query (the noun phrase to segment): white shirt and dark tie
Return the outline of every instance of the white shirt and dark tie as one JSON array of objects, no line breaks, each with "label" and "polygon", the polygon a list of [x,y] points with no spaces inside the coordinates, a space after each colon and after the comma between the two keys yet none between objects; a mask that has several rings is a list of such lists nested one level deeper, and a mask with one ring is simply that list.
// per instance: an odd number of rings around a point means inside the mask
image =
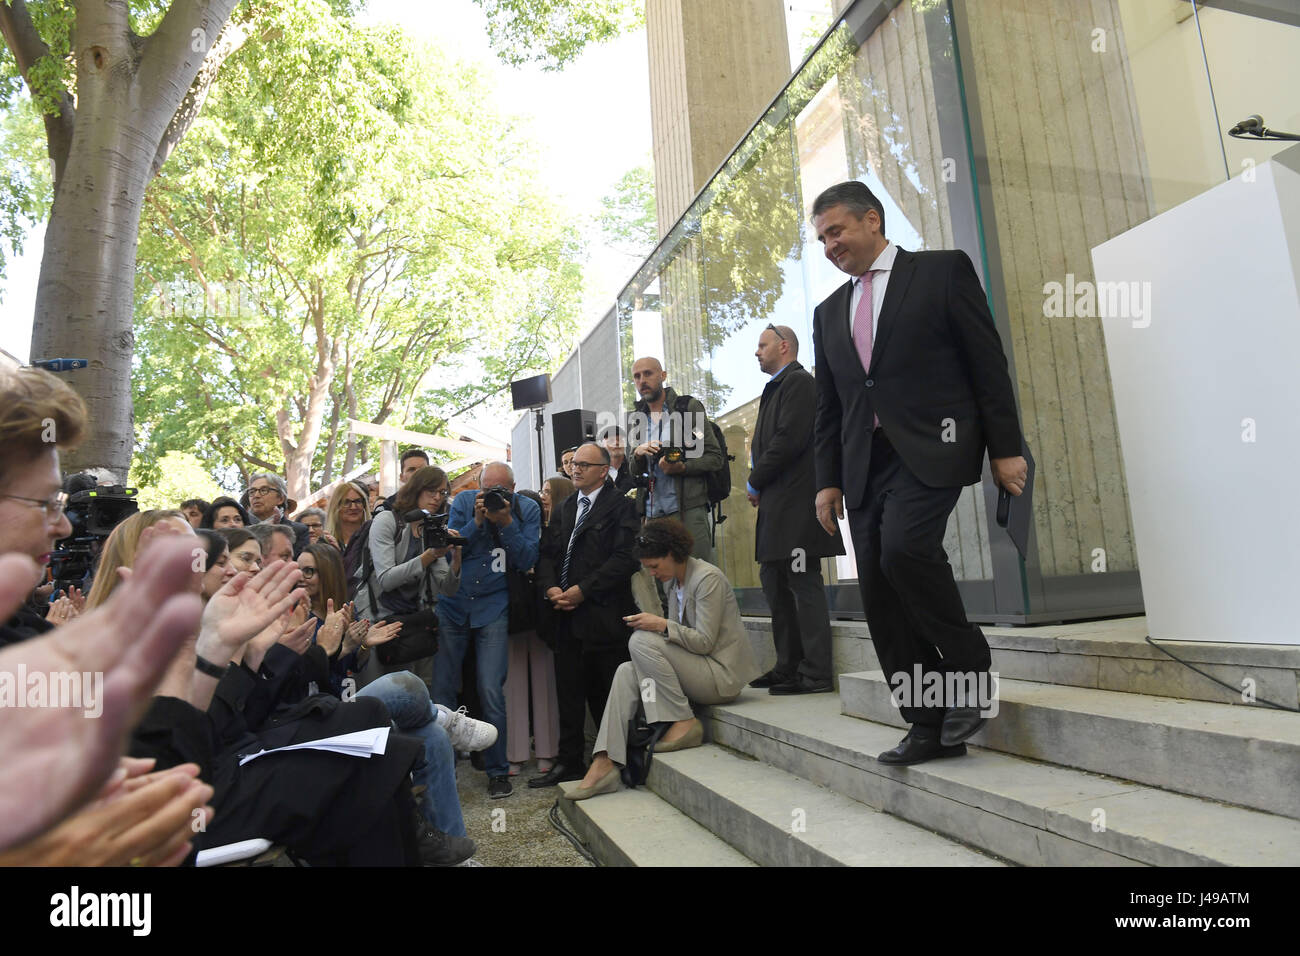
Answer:
[{"label": "white shirt and dark tie", "polygon": [[589,516],[598,496],[603,489],[603,484],[592,491],[584,493],[578,492],[577,509],[574,528],[567,546],[564,560],[561,571],[560,582],[561,589],[569,588],[568,573],[572,551],[578,530]]}]

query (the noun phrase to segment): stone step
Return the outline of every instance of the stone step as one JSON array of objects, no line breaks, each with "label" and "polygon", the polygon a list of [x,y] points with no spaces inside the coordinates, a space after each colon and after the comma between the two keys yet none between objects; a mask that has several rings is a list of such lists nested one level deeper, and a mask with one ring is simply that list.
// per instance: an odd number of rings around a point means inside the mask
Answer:
[{"label": "stone step", "polygon": [[[558,800],[562,814],[599,862],[604,866],[659,867],[754,867],[755,863],[646,788],[638,788],[580,801]],[[559,784],[565,792],[580,785],[574,781]]]},{"label": "stone step", "polygon": [[[982,627],[992,652],[993,669],[1008,678],[1133,693],[1226,703],[1262,708],[1261,699],[1300,710],[1300,646],[1192,641],[1158,642],[1174,655],[1229,686],[1225,688],[1146,642],[1148,630],[1145,616],[1034,627]],[[833,621],[832,627],[834,673],[869,671],[880,668],[865,621]],[[764,671],[775,663],[770,618],[746,617],[745,624]]]},{"label": "stone step", "polygon": [[[1164,789],[1300,819],[1300,716],[1287,712],[1006,679],[1000,681],[999,712],[970,742],[981,747],[1159,787]],[[880,671],[840,675],[841,713],[897,727],[905,727]]]},{"label": "stone step", "polygon": [[751,859],[765,866],[1002,866],[1002,861],[777,768],[735,754],[714,745],[654,757],[648,781],[653,791]]},{"label": "stone step", "polygon": [[896,745],[901,736],[898,728],[840,714],[840,700],[829,694],[782,698],[747,689],[736,703],[708,708],[707,720],[713,741],[875,808],[955,838],[1021,865],[1293,866],[1300,862],[1300,821],[1201,799],[1131,782],[972,747],[966,757],[937,760],[908,767],[889,767],[876,762],[877,754]]}]

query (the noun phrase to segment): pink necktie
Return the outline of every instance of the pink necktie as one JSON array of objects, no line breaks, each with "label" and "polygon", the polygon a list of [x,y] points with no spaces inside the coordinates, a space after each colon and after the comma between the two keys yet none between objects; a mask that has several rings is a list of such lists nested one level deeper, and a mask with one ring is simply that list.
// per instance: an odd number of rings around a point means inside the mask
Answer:
[{"label": "pink necktie", "polygon": [[[873,341],[873,332],[872,328],[873,308],[872,282],[874,276],[879,270],[870,270],[860,278],[862,292],[860,300],[854,316],[853,329],[854,344],[865,372],[869,370],[871,361]],[[873,415],[873,429],[879,426],[879,418]]]}]

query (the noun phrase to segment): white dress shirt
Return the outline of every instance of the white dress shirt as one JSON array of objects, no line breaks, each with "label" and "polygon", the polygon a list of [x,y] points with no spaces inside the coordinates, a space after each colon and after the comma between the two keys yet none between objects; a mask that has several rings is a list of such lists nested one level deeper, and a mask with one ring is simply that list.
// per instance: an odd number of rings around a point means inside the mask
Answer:
[{"label": "white dress shirt", "polygon": [[[872,341],[874,345],[881,308],[886,292],[888,282],[898,250],[897,246],[890,241],[868,270],[882,270],[872,279]],[[853,337],[854,320],[863,292],[861,277],[856,277],[853,282],[853,289],[848,316],[849,334]]]}]

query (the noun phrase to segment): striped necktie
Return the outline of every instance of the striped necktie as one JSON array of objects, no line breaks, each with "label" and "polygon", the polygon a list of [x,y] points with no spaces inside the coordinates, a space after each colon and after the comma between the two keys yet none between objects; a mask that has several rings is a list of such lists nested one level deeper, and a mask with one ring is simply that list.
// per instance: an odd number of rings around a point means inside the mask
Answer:
[{"label": "striped necktie", "polygon": [[561,572],[560,585],[562,590],[568,590],[568,578],[571,556],[577,533],[585,520],[591,503],[589,497],[582,495],[579,499],[579,509],[574,528],[569,541]]}]

